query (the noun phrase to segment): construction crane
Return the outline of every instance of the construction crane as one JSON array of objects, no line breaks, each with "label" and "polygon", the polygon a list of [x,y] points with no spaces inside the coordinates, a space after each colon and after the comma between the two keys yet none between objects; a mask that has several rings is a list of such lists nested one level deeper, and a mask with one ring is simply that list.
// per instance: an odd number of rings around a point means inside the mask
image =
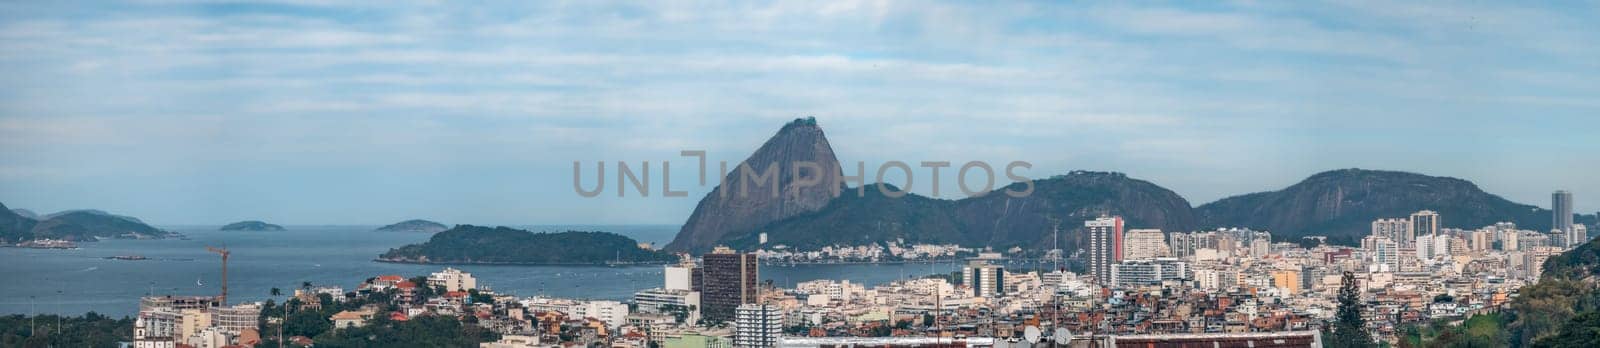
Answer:
[{"label": "construction crane", "polygon": [[220,255],[222,263],[221,282],[221,296],[219,301],[222,306],[226,306],[227,304],[228,285],[227,280],[227,263],[231,253],[226,247],[218,248],[208,246],[205,248],[209,251]]}]

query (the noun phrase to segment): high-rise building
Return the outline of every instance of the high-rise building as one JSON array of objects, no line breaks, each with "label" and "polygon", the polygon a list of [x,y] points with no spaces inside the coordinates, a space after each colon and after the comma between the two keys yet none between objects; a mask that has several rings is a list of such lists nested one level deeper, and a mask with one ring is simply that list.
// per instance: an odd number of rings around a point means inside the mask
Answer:
[{"label": "high-rise building", "polygon": [[1272,286],[1283,289],[1290,294],[1299,293],[1302,288],[1303,280],[1300,270],[1276,270],[1271,272]]},{"label": "high-rise building", "polygon": [[1190,234],[1192,233],[1174,232],[1169,237],[1169,250],[1172,256],[1180,258],[1192,256],[1197,248],[1197,238],[1198,233]]},{"label": "high-rise building", "polygon": [[1399,247],[1398,243],[1386,237],[1378,236],[1369,236],[1362,239],[1362,248],[1367,252],[1369,260],[1375,265],[1386,265],[1389,271],[1398,271],[1400,263],[1399,251]]},{"label": "high-rise building", "polygon": [[177,336],[178,324],[181,317],[178,312],[165,308],[156,308],[154,309],[141,311],[135,321],[134,330],[134,348],[174,348],[182,338]]},{"label": "high-rise building", "polygon": [[237,335],[247,330],[258,330],[260,313],[262,309],[261,305],[253,303],[246,303],[231,306],[214,308],[212,312],[213,327],[216,327],[231,335]]},{"label": "high-rise building", "polygon": [[1410,229],[1403,234],[1400,238],[1394,241],[1404,246],[1409,246],[1414,245],[1415,238],[1420,235],[1433,234],[1439,233],[1440,225],[1440,217],[1438,213],[1430,210],[1424,210],[1411,214],[1410,219]]},{"label": "high-rise building", "polygon": [[712,252],[702,256],[701,297],[702,306],[701,310],[704,319],[713,322],[722,322],[734,320],[735,310],[741,305],[756,303],[758,294],[759,263],[755,254],[735,252],[727,247],[717,247]]},{"label": "high-rise building", "polygon": [[1251,256],[1259,258],[1269,255],[1271,251],[1270,240],[1263,238],[1251,239],[1249,251]]},{"label": "high-rise building", "polygon": [[695,323],[700,317],[700,293],[695,291],[676,289],[655,288],[635,292],[634,301],[640,313],[673,315],[675,320],[681,320],[687,323]]},{"label": "high-rise building", "polygon": [[1125,237],[1125,243],[1124,258],[1130,260],[1166,257],[1170,255],[1169,249],[1162,231],[1158,229],[1134,229],[1128,231]]},{"label": "high-rise building", "polygon": [[1121,287],[1126,287],[1159,284],[1163,281],[1174,280],[1187,280],[1191,278],[1190,270],[1187,263],[1174,258],[1157,258],[1153,259],[1132,259],[1123,261],[1113,265],[1111,272],[1111,284]]},{"label": "high-rise building", "polygon": [[1436,235],[1422,235],[1420,236],[1416,236],[1416,259],[1421,260],[1425,260],[1434,259],[1434,255],[1438,255],[1438,247],[1434,247],[1437,243],[1437,239],[1442,239],[1444,236]]},{"label": "high-rise building", "polygon": [[433,273],[426,279],[429,287],[442,287],[447,291],[466,291],[476,289],[476,279],[469,273],[448,267],[442,271]]},{"label": "high-rise building", "polygon": [[1097,284],[1110,285],[1110,278],[1111,266],[1121,260],[1123,255],[1123,220],[1119,217],[1112,217],[1102,217],[1097,219],[1085,221],[1085,225],[1089,231],[1089,258],[1088,263],[1090,274],[1093,275]]},{"label": "high-rise building", "polygon": [[695,273],[695,267],[691,264],[686,265],[676,265],[664,267],[664,284],[663,288],[670,290],[695,290],[693,273]]},{"label": "high-rise building", "polygon": [[1471,250],[1478,251],[1488,251],[1492,249],[1492,243],[1494,239],[1494,233],[1491,231],[1483,230],[1480,230],[1469,233],[1469,245]]},{"label": "high-rise building", "polygon": [[1581,224],[1574,224],[1570,229],[1570,231],[1567,235],[1569,239],[1568,247],[1570,248],[1579,246],[1588,242],[1587,227]]},{"label": "high-rise building", "polygon": [[1573,223],[1572,195],[1569,191],[1559,190],[1552,193],[1552,229],[1561,231],[1566,234],[1571,230]]},{"label": "high-rise building", "polygon": [[776,347],[783,328],[783,317],[780,309],[776,306],[764,304],[745,304],[736,308],[736,316],[734,323],[733,348],[769,348]]},{"label": "high-rise building", "polygon": [[1411,227],[1411,223],[1408,219],[1393,218],[1389,219],[1379,219],[1372,222],[1370,235],[1387,237],[1396,240],[1401,239]]},{"label": "high-rise building", "polygon": [[977,259],[971,261],[963,270],[962,282],[970,289],[970,296],[985,298],[1003,296],[1006,291],[1004,284],[1005,270],[1003,266],[988,263],[986,259]]}]

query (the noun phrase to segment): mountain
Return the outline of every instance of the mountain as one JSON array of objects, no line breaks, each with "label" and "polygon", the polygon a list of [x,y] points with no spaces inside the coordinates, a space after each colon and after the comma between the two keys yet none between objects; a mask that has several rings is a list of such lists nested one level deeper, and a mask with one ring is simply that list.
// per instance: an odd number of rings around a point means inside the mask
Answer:
[{"label": "mountain", "polygon": [[0,203],[0,244],[9,244],[32,239],[32,230],[37,223],[35,219],[20,215]]},{"label": "mountain", "polygon": [[167,236],[168,232],[150,226],[136,220],[95,211],[73,211],[55,215],[40,222],[33,228],[33,233],[36,238],[64,239],[78,241],[87,241],[97,237],[157,238]]},{"label": "mountain", "polygon": [[414,219],[400,222],[384,226],[376,229],[375,231],[386,232],[408,232],[431,233],[435,233],[447,230],[451,227],[435,222],[426,220]]},{"label": "mountain", "polygon": [[92,241],[98,238],[160,238],[170,236],[172,233],[147,225],[134,218],[110,214],[99,210],[72,210],[47,215],[39,219],[34,219],[18,214],[0,204],[0,243],[13,243],[42,238],[70,240],[83,242]]},{"label": "mountain", "polygon": [[[746,234],[755,229],[783,219],[820,210],[834,198],[833,191],[843,186],[837,179],[842,173],[837,159],[824,133],[813,117],[790,121],[739,165],[729,168],[724,180],[701,200],[674,240],[664,248],[669,251],[703,252],[710,249],[734,233]],[[754,182],[762,174],[769,174],[777,177],[778,196],[773,198],[771,182]],[[817,180],[816,184],[807,186],[797,185],[796,179]],[[751,172],[752,180],[746,181],[741,168],[747,166]],[[813,162],[816,167],[799,167],[798,162]]]},{"label": "mountain", "polygon": [[448,230],[435,234],[425,243],[408,245],[388,251],[379,256],[378,261],[412,263],[532,264],[552,265],[557,264],[661,263],[677,260],[672,254],[643,248],[634,239],[614,233],[573,231],[554,233],[537,233],[505,227],[493,228],[469,225],[458,225]]},{"label": "mountain", "polygon": [[73,210],[47,215],[41,220],[32,219],[17,213],[0,203],[0,245],[44,238],[69,240],[82,242],[93,241],[99,238],[161,238],[171,236],[172,233],[147,225],[134,218],[116,215],[96,210]]},{"label": "mountain", "polygon": [[1422,210],[1432,210],[1441,214],[1441,227],[1476,228],[1502,221],[1516,222],[1519,227],[1539,231],[1548,230],[1551,224],[1550,211],[1529,205],[1515,203],[1483,191],[1473,183],[1460,179],[1403,172],[1355,169],[1344,169],[1319,173],[1284,189],[1229,197],[1196,208],[1201,227],[1245,227],[1270,231],[1276,236],[1290,240],[1309,235],[1326,235],[1332,243],[1349,244],[1370,233],[1370,222],[1380,218],[1408,217],[1412,213]]},{"label": "mountain", "polygon": [[1196,222],[1189,203],[1176,193],[1146,181],[1130,178],[1122,173],[1075,171],[1068,174],[1034,181],[1034,193],[1020,198],[1007,196],[1004,190],[1025,191],[1024,184],[1015,184],[982,196],[955,200],[934,199],[914,194],[894,198],[883,196],[875,186],[868,186],[863,197],[849,189],[819,212],[803,214],[734,235],[723,242],[733,247],[750,249],[759,241],[759,233],[767,232],[769,244],[790,246],[804,251],[831,245],[860,245],[902,239],[909,243],[948,243],[1005,248],[1020,246],[1032,249],[1052,242],[1052,233],[1059,222],[1062,248],[1069,250],[1082,243],[1083,222],[1106,214],[1123,216],[1130,226],[1177,231],[1193,229]]},{"label": "mountain", "polygon": [[1105,215],[1121,216],[1130,228],[1157,228],[1167,231],[1186,231],[1196,228],[1197,220],[1188,201],[1173,191],[1147,181],[1131,178],[1119,172],[1073,171],[1067,174],[1034,181],[1034,193],[1017,199],[1004,194],[1005,190],[1023,191],[1024,184],[1017,183],[987,195],[957,201],[955,214],[970,235],[988,238],[978,240],[985,245],[1001,247],[1039,245],[1048,245],[1051,241],[1053,228],[1059,226],[1062,250],[1072,250],[1086,242],[1083,222]]},{"label": "mountain", "polygon": [[10,209],[10,211],[19,216],[35,220],[37,220],[40,218],[38,214],[30,210],[26,209],[16,208],[18,209]]},{"label": "mountain", "polygon": [[82,213],[96,215],[121,219],[140,224],[144,224],[144,222],[135,217],[112,214],[101,210],[93,209],[77,209],[73,210],[66,210],[41,216],[34,219],[42,221],[52,219],[59,216],[76,213]]},{"label": "mountain", "polygon": [[1600,239],[1592,239],[1587,243],[1546,260],[1538,283],[1518,289],[1518,296],[1513,299],[1510,306],[1512,318],[1506,326],[1512,346],[1532,346],[1550,347],[1559,346],[1592,347],[1600,343],[1600,289],[1600,251]]},{"label": "mountain", "polygon": [[[830,245],[862,245],[894,240],[900,238],[912,243],[948,243],[971,244],[976,243],[963,233],[953,213],[954,207],[953,201],[934,199],[912,194],[896,198],[886,197],[874,186],[868,186],[861,197],[852,190],[846,190],[821,210],[788,218],[758,228],[730,234],[723,242],[732,247],[748,250],[758,246],[760,232],[768,233],[768,244],[785,245],[802,250],[811,250]],[[887,189],[900,191],[896,186],[885,184]]]},{"label": "mountain", "polygon": [[254,220],[250,220],[248,221],[244,221],[232,223],[222,226],[218,231],[281,231],[285,230],[282,226]]}]

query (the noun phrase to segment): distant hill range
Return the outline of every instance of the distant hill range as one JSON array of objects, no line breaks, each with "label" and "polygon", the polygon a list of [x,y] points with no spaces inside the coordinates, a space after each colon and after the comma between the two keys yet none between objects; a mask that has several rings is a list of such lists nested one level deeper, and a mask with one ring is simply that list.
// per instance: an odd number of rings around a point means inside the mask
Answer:
[{"label": "distant hill range", "polygon": [[1373,220],[1381,218],[1408,217],[1411,213],[1422,210],[1438,211],[1444,227],[1472,229],[1504,221],[1515,222],[1519,228],[1547,232],[1551,227],[1551,211],[1530,205],[1516,203],[1483,191],[1471,182],[1455,178],[1430,176],[1406,172],[1348,169],[1319,173],[1281,190],[1235,196],[1202,205],[1196,209],[1204,227],[1238,226],[1271,231],[1277,236],[1292,238],[1310,235],[1323,235],[1340,239],[1341,244],[1352,244],[1367,233]]},{"label": "distant hill range", "polygon": [[219,231],[283,231],[286,229],[282,226],[254,220],[247,220],[228,224],[219,228]]},{"label": "distant hill range", "polygon": [[[1421,210],[1439,211],[1444,228],[1477,228],[1503,221],[1515,222],[1520,228],[1541,231],[1551,228],[1550,210],[1517,203],[1486,192],[1466,180],[1392,171],[1345,169],[1322,172],[1284,189],[1230,197],[1195,207],[1180,195],[1157,184],[1112,172],[1076,171],[1034,181],[1034,192],[1027,197],[1013,198],[1000,191],[1025,189],[1020,182],[978,197],[949,200],[910,194],[897,198],[884,197],[873,183],[866,187],[864,196],[857,197],[855,188],[844,188],[836,199],[829,191],[842,183],[830,180],[816,186],[796,188],[787,168],[782,166],[779,198],[759,194],[721,196],[723,190],[738,190],[742,176],[732,166],[725,185],[705,195],[666,251],[702,253],[719,244],[749,250],[757,245],[760,233],[766,232],[769,245],[783,244],[803,250],[830,245],[860,245],[900,239],[914,243],[947,243],[1004,248],[1048,249],[1058,227],[1061,247],[1069,251],[1084,243],[1083,221],[1105,214],[1123,216],[1129,228],[1157,228],[1171,232],[1239,226],[1270,231],[1278,240],[1289,241],[1312,235],[1326,236],[1334,243],[1353,245],[1370,231],[1370,221],[1381,218],[1402,218]],[[811,118],[789,122],[745,161],[758,171],[773,162],[785,166],[794,161],[819,161],[824,172],[837,172],[840,167],[820,126]],[[1592,222],[1595,217],[1583,214],[1578,222]]]},{"label": "distant hill range", "polygon": [[111,214],[97,210],[70,210],[41,216],[22,209],[12,210],[0,203],[0,244],[13,244],[25,241],[40,239],[55,239],[88,242],[101,238],[162,238],[176,235],[171,232],[150,226],[135,218]]},{"label": "distant hill range", "polygon": [[483,264],[568,265],[663,263],[674,261],[676,257],[668,253],[644,248],[635,240],[615,233],[574,231],[551,233],[538,233],[505,227],[487,227],[468,225],[458,225],[450,229],[436,234],[428,241],[389,250],[378,257],[378,261],[407,263]]},{"label": "distant hill range", "polygon": [[428,233],[435,233],[448,230],[450,227],[437,222],[418,219],[413,219],[392,224],[377,228],[375,231],[386,232],[405,232]]}]

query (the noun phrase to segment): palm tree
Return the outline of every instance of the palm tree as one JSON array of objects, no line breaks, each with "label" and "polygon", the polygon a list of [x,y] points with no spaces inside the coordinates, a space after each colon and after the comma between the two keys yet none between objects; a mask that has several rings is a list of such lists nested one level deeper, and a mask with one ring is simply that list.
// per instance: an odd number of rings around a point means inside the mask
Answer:
[{"label": "palm tree", "polygon": [[301,285],[302,289],[304,289],[308,290],[312,287],[312,283],[309,281],[303,281]]},{"label": "palm tree", "polygon": [[282,292],[280,288],[274,287],[270,289],[270,295],[275,298],[281,296]]}]

